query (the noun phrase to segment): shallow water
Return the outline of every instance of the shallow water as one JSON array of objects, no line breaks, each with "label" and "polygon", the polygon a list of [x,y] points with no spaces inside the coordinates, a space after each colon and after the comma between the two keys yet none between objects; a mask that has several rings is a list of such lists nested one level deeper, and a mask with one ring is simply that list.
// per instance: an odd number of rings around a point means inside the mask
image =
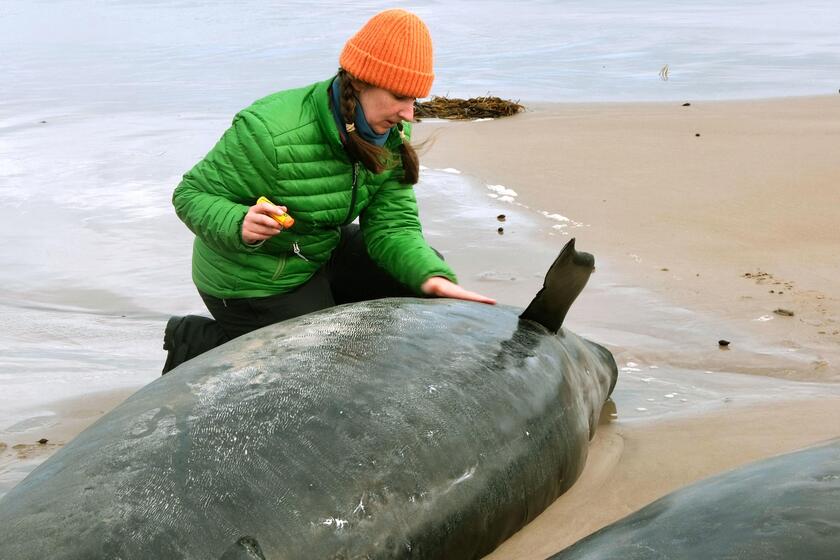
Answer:
[{"label": "shallow water", "polygon": [[[516,99],[553,101],[719,99],[836,93],[840,53],[840,7],[832,0],[710,0],[702,3],[670,0],[534,0],[513,4],[499,0],[448,2],[420,0],[409,6],[429,24],[435,43],[437,80],[432,93],[466,97],[491,93]],[[0,110],[10,115],[36,108],[49,117],[70,107],[106,112],[132,110],[233,112],[266,93],[323,79],[336,69],[339,51],[347,37],[371,15],[394,4],[386,1],[243,2],[182,0],[171,2],[128,0],[94,2],[89,0],[5,1],[0,12],[0,45],[4,68],[0,91]],[[658,74],[666,63],[671,71],[666,82]]]}]

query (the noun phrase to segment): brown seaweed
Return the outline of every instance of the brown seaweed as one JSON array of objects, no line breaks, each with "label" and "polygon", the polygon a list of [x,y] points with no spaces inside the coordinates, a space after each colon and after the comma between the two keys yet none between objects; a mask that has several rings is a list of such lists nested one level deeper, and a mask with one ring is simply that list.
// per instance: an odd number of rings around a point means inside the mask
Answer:
[{"label": "brown seaweed", "polygon": [[434,96],[429,102],[415,102],[415,118],[418,122],[421,118],[438,118],[462,120],[511,116],[525,109],[520,103],[492,96],[464,99]]}]

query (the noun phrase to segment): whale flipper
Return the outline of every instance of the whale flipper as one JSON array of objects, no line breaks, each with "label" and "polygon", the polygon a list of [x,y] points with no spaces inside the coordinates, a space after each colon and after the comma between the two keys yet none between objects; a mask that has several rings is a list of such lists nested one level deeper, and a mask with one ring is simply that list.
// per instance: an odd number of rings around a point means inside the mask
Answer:
[{"label": "whale flipper", "polygon": [[594,258],[592,254],[575,251],[575,239],[573,238],[564,247],[546,274],[543,287],[521,315],[520,319],[529,320],[539,323],[552,332],[557,332],[560,328],[570,307],[585,286],[591,274],[594,270]]}]

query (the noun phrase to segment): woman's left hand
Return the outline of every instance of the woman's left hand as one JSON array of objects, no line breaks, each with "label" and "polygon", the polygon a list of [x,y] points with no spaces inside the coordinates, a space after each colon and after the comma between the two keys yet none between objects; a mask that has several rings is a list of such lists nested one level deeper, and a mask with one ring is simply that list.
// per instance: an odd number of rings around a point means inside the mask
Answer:
[{"label": "woman's left hand", "polygon": [[458,285],[443,277],[434,276],[428,279],[421,285],[421,290],[424,294],[441,297],[473,301],[489,304],[495,304],[496,300],[471,291],[466,290]]}]

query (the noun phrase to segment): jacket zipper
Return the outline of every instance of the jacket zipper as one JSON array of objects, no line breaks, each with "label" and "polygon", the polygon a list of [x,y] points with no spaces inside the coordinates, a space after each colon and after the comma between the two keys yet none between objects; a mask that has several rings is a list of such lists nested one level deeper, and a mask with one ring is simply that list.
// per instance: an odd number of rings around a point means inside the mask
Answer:
[{"label": "jacket zipper", "polygon": [[353,168],[352,180],[351,193],[351,198],[350,205],[347,216],[341,225],[348,225],[352,220],[352,216],[356,201],[358,188],[359,163],[354,161]]}]

